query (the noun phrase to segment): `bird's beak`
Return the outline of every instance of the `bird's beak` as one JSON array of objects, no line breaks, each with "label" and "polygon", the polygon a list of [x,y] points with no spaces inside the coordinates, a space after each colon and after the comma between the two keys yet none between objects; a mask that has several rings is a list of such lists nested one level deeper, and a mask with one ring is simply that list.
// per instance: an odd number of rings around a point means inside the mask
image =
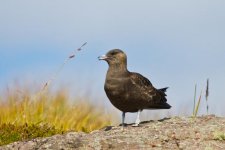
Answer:
[{"label": "bird's beak", "polygon": [[108,57],[105,55],[101,55],[103,56],[99,56],[98,59],[101,60],[106,60]]}]

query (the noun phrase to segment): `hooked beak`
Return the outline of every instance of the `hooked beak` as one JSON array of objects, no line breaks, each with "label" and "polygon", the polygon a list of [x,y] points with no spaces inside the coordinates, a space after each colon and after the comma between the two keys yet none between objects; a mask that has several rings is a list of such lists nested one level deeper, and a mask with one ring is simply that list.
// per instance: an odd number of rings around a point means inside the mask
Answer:
[{"label": "hooked beak", "polygon": [[109,58],[105,55],[101,55],[103,56],[99,56],[98,59],[101,60],[105,60]]}]

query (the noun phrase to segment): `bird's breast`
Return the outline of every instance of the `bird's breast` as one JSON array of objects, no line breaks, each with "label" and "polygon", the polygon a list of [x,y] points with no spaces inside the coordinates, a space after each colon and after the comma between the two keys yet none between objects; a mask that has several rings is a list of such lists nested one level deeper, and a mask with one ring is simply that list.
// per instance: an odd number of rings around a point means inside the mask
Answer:
[{"label": "bird's breast", "polygon": [[109,78],[111,79],[106,79],[104,88],[106,93],[109,98],[112,97],[118,98],[124,96],[126,89],[126,78]]},{"label": "bird's breast", "polygon": [[135,112],[139,109],[136,108],[136,105],[132,105],[133,103],[133,92],[131,92],[129,87],[127,83],[129,83],[129,79],[127,78],[111,78],[108,80],[106,79],[104,88],[106,93],[106,94],[110,101],[115,107],[124,112]]}]

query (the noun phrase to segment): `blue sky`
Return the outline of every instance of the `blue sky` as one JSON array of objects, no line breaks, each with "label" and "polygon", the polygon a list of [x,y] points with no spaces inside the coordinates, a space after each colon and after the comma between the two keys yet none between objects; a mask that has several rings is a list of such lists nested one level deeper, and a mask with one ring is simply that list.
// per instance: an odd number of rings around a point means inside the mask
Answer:
[{"label": "blue sky", "polygon": [[[0,81],[2,89],[13,83],[15,79],[21,83],[34,82],[41,85],[52,76],[70,53],[85,42],[89,43],[77,54],[76,58],[72,60],[68,63],[55,81],[52,86],[60,87],[62,85],[71,88],[71,91],[78,95],[80,91],[92,91],[93,99],[102,99],[99,101],[107,104],[112,107],[106,98],[103,87],[107,65],[105,62],[98,61],[97,57],[114,48],[119,48],[125,51],[128,56],[128,70],[138,72],[149,78],[154,85],[158,88],[169,86],[168,97],[168,101],[174,108],[170,111],[177,112],[184,110],[192,111],[192,103],[195,83],[198,83],[198,96],[201,89],[205,90],[206,79],[210,78],[210,93],[209,98],[210,112],[220,115],[225,115],[224,107],[225,103],[224,89],[225,81],[225,8],[225,0],[220,0],[212,1],[208,0],[188,1],[173,0],[167,1],[142,0],[138,1],[125,0],[121,1],[117,0],[111,1],[98,0],[94,1],[80,0],[75,1],[71,0],[62,1],[58,0],[44,0],[34,1],[22,0],[18,1],[9,0],[0,2]],[[205,114],[205,106],[203,102],[201,112]]]}]

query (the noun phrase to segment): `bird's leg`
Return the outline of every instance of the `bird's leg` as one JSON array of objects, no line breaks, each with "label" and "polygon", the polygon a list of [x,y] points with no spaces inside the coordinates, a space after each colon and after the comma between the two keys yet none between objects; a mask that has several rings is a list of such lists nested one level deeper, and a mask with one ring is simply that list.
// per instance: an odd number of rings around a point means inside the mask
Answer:
[{"label": "bird's leg", "polygon": [[125,112],[122,112],[122,127],[124,127],[125,123],[124,125],[125,117]]},{"label": "bird's leg", "polygon": [[138,110],[137,115],[137,117],[134,125],[131,126],[136,126],[134,127],[139,126],[140,120],[140,114],[142,110]]}]

